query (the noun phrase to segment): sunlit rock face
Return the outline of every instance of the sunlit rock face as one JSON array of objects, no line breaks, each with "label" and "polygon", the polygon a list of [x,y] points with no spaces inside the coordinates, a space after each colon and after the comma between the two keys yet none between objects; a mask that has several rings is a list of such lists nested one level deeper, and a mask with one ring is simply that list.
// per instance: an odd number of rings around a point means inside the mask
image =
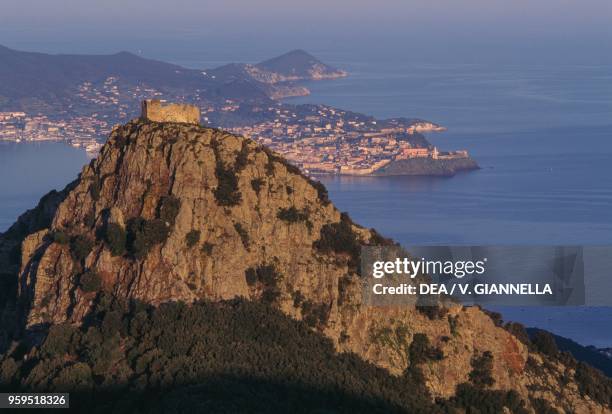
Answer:
[{"label": "sunlit rock face", "polygon": [[362,280],[358,273],[359,246],[392,243],[375,233],[352,222],[329,202],[325,189],[278,156],[251,140],[197,124],[195,113],[182,114],[179,122],[156,122],[148,106],[146,116],[115,129],[97,158],[84,168],[78,179],[61,192],[51,194],[0,238],[0,259],[4,278],[17,277],[15,321],[27,329],[65,322],[80,324],[101,290],[123,299],[136,299],[156,305],[169,301],[219,300],[239,297],[266,302],[328,336],[339,352],[351,352],[400,376],[411,364],[409,350],[416,334],[424,334],[440,356],[420,365],[426,385],[434,396],[452,397],[458,384],[468,382],[474,359],[488,351],[493,357],[491,372],[494,389],[515,390],[529,408],[534,397],[544,399],[563,412],[606,412],[604,408],[581,394],[573,379],[573,369],[532,350],[478,308],[447,304],[431,313],[411,307],[372,308],[362,303]]}]

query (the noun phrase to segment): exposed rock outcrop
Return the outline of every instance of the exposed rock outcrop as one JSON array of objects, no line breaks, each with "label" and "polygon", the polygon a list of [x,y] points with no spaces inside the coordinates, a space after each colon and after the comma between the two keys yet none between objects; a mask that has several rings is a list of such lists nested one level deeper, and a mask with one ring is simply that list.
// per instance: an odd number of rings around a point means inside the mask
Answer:
[{"label": "exposed rock outcrop", "polygon": [[195,125],[136,120],[115,129],[97,159],[84,168],[77,181],[26,215],[0,241],[0,253],[20,246],[19,256],[0,255],[9,270],[2,278],[17,278],[15,313],[22,329],[34,330],[38,327],[65,322],[80,324],[101,289],[121,298],[137,299],[154,304],[170,301],[221,300],[238,296],[267,302],[329,336],[339,352],[352,352],[398,375],[410,366],[409,348],[417,334],[425,334],[440,356],[420,365],[427,385],[434,397],[451,397],[459,384],[469,381],[474,358],[488,352],[492,354],[493,389],[515,390],[529,408],[534,398],[542,398],[563,412],[607,412],[607,408],[581,394],[571,368],[535,352],[477,308],[464,308],[454,304],[425,313],[415,308],[375,308],[362,305],[361,280],[358,273],[359,245],[390,243],[375,232],[356,225],[329,202],[325,189],[276,155],[248,139]]}]

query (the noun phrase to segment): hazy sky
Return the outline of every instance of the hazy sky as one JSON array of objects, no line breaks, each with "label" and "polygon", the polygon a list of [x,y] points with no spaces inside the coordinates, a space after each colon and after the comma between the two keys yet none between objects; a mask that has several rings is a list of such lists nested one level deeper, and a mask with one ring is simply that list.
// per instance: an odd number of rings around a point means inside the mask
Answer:
[{"label": "hazy sky", "polygon": [[522,56],[551,56],[593,61],[606,60],[612,53],[612,0],[342,0],[224,0],[216,2],[191,0],[0,0],[0,43],[11,47],[51,52],[104,53],[123,49],[151,51],[181,47],[187,49],[201,50],[217,48],[219,53],[231,55],[232,51],[255,58],[260,54],[293,47],[337,51],[366,49],[370,52],[401,50],[406,53],[434,57],[438,54],[449,54],[458,57],[475,58],[481,53],[502,58],[508,54],[518,59]]}]

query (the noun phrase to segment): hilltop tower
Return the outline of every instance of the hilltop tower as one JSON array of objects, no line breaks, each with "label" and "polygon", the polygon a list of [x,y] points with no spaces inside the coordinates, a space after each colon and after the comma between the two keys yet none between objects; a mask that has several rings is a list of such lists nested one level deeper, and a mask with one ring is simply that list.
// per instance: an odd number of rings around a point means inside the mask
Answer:
[{"label": "hilltop tower", "polygon": [[144,100],[142,103],[141,119],[157,122],[174,122],[194,124],[199,124],[200,120],[200,111],[197,106],[186,104],[164,104],[159,100]]}]

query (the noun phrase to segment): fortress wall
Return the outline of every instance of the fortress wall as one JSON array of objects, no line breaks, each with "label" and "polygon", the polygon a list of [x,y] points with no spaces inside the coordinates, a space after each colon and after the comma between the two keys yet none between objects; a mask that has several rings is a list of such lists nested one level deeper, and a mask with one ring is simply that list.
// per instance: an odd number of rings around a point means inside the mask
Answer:
[{"label": "fortress wall", "polygon": [[200,120],[200,112],[199,108],[193,105],[183,104],[163,104],[158,100],[146,100],[142,102],[142,112],[141,117],[147,120],[157,122],[174,122],[195,124],[199,124]]}]

